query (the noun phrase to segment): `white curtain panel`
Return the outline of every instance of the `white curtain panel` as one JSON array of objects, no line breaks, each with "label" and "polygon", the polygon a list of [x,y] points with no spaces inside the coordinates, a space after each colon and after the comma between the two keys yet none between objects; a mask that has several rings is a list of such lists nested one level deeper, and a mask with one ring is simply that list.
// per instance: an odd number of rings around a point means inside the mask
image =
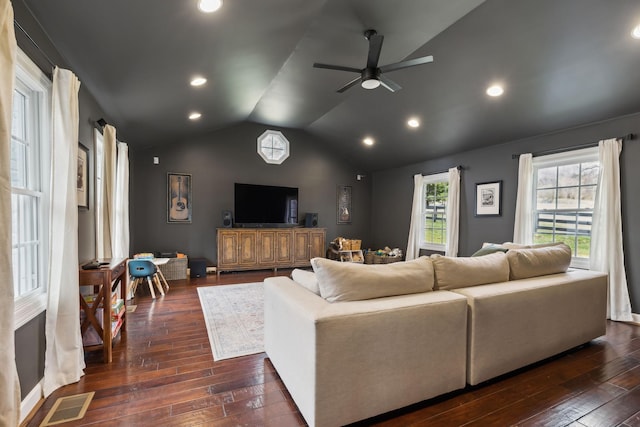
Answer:
[{"label": "white curtain panel", "polygon": [[460,193],[461,189],[460,182],[460,170],[456,167],[449,169],[448,195],[448,199],[446,211],[446,229],[447,233],[446,238],[446,244],[445,255],[448,256],[456,257],[458,253],[459,237],[460,202]]},{"label": "white curtain panel", "polygon": [[14,295],[12,267],[12,223],[11,200],[11,182],[10,171],[12,99],[15,70],[16,50],[16,42],[13,21],[13,10],[9,0],[0,0],[0,71],[0,139],[0,299],[2,306],[0,313],[0,426],[19,426],[21,393],[15,360],[15,350]]},{"label": "white curtain panel", "polygon": [[533,225],[534,221],[533,214],[534,209],[533,190],[533,157],[531,153],[520,154],[519,160],[518,181],[514,228],[513,242],[521,244],[532,244],[533,240]]},{"label": "white curtain panel", "polygon": [[619,321],[632,321],[632,314],[624,264],[624,253],[623,248],[619,158],[622,148],[622,142],[615,139],[610,139],[599,142],[599,151],[600,173],[598,183],[598,190],[596,195],[592,225],[590,253],[590,269],[609,273],[608,306],[608,319]]},{"label": "white curtain panel", "polygon": [[421,226],[422,216],[422,206],[423,176],[417,173],[414,177],[414,190],[412,208],[410,225],[407,248],[405,256],[406,260],[416,259],[419,255],[420,247],[420,242],[418,238],[417,233]]},{"label": "white curtain panel", "polygon": [[46,313],[46,346],[43,388],[45,397],[60,387],[77,381],[82,377],[85,364],[79,318],[78,235],[77,174],[79,114],[78,93],[81,83],[71,71],[56,67],[53,74],[52,116],[51,219],[50,230],[48,303]]},{"label": "white curtain panel", "polygon": [[113,257],[120,258],[127,258],[129,255],[129,176],[129,167],[128,148],[127,143],[117,142],[117,161],[116,174],[115,197],[115,221],[112,238],[113,244]]},{"label": "white curtain panel", "polygon": [[97,224],[98,228],[96,231],[96,253],[98,258],[113,258],[113,244],[112,240],[116,209],[115,204],[116,172],[116,129],[112,126],[107,124],[104,128],[104,145],[102,191],[102,216],[103,220],[102,224]]}]

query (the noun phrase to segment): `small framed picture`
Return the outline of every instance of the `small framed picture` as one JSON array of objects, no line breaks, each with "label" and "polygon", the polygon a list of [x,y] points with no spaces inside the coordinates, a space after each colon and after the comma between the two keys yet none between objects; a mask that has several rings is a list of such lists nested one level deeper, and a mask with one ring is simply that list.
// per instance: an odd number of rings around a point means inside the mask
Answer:
[{"label": "small framed picture", "polygon": [[167,221],[170,223],[192,223],[192,180],[190,174],[168,173],[168,206]]},{"label": "small framed picture", "polygon": [[89,209],[89,177],[88,148],[79,142],[77,165],[77,203],[79,208]]},{"label": "small framed picture", "polygon": [[480,183],[476,184],[476,205],[475,216],[501,216],[501,202],[502,180],[499,181]]}]

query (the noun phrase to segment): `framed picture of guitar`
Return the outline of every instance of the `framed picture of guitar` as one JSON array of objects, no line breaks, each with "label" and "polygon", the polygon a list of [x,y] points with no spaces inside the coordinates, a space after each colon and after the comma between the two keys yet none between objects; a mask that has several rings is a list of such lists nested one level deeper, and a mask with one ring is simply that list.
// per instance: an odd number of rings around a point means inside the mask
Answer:
[{"label": "framed picture of guitar", "polygon": [[192,223],[192,174],[168,173],[168,206],[167,221],[170,223]]}]

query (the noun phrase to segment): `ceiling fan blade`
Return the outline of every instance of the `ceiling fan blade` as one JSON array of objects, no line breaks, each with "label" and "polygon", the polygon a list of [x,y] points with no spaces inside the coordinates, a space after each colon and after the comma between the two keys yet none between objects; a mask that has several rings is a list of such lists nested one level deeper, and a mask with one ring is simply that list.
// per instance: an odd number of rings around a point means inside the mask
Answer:
[{"label": "ceiling fan blade", "polygon": [[403,88],[392,80],[387,78],[386,77],[381,75],[380,77],[379,75],[379,80],[382,86],[392,92],[395,92]]},{"label": "ceiling fan blade", "polygon": [[362,72],[362,70],[356,68],[343,66],[326,64],[318,63],[314,63],[313,66],[314,68],[318,68],[334,70],[351,72],[360,73]]},{"label": "ceiling fan blade", "polygon": [[427,63],[433,62],[433,56],[427,56],[425,57],[417,58],[409,60],[387,65],[380,67],[381,72],[388,72],[396,70],[415,66],[420,65]]},{"label": "ceiling fan blade", "polygon": [[367,62],[367,68],[377,68],[378,63],[384,39],[384,36],[376,34],[369,36],[369,50]]},{"label": "ceiling fan blade", "polygon": [[360,76],[349,82],[345,85],[336,91],[339,93],[342,93],[359,83],[362,79],[362,77]]}]

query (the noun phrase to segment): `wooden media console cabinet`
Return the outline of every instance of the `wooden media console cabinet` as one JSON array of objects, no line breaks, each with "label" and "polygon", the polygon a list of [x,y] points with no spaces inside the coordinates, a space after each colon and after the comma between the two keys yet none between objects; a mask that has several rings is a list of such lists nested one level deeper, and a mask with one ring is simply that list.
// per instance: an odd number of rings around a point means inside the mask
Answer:
[{"label": "wooden media console cabinet", "polygon": [[231,271],[269,269],[301,267],[309,266],[311,257],[325,257],[325,240],[326,230],[322,228],[218,228],[217,233],[217,275],[224,271]]}]

